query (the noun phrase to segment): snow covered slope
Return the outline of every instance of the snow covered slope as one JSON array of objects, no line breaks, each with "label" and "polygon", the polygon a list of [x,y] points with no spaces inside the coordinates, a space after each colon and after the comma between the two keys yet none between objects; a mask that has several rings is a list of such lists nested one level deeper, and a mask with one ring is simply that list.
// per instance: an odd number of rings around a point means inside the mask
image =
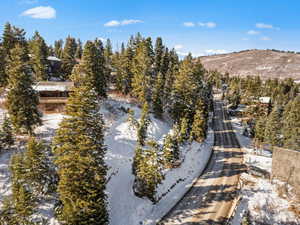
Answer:
[{"label": "snow covered slope", "polygon": [[[105,160],[109,168],[109,180],[106,191],[108,196],[110,220],[110,225],[130,225],[153,224],[163,216],[185,193],[189,188],[195,178],[199,176],[205,167],[210,156],[213,143],[213,132],[210,128],[207,139],[201,144],[194,142],[185,146],[181,147],[183,161],[180,167],[164,171],[165,179],[158,187],[157,192],[158,203],[154,205],[150,200],[136,197],[133,192],[132,188],[134,180],[131,169],[136,143],[136,132],[127,121],[128,115],[124,112],[129,108],[134,110],[136,119],[140,117],[141,109],[130,103],[125,99],[118,99],[114,96],[105,101],[101,109],[107,127],[105,138],[105,143],[108,149]],[[63,117],[61,114],[51,114],[43,116],[43,125],[36,130],[45,140],[50,141]],[[151,123],[148,130],[148,138],[156,140],[162,144],[163,137],[171,131],[171,126],[168,122],[156,119],[151,114]],[[0,198],[10,193],[9,175],[8,168],[11,153],[5,153],[0,155]],[[56,225],[60,224],[53,217],[53,203],[49,201],[44,203],[39,206],[40,216],[48,219],[51,225]]]}]

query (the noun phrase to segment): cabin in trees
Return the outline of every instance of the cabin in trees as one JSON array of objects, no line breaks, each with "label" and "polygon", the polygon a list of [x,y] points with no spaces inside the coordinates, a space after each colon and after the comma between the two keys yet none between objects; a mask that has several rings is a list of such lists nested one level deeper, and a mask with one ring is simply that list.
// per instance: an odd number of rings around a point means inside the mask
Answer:
[{"label": "cabin in trees", "polygon": [[38,92],[39,96],[39,109],[45,113],[48,113],[63,112],[65,108],[66,103],[72,88],[74,86],[73,82],[39,82],[32,87]]}]

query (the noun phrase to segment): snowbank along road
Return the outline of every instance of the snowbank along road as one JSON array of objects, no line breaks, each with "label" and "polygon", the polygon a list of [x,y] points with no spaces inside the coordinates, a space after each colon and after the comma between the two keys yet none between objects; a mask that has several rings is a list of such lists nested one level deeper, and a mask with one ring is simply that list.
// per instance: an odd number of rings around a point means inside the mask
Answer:
[{"label": "snowbank along road", "polygon": [[214,105],[214,116],[213,123],[215,139],[214,150],[210,161],[205,171],[197,180],[189,191],[185,195],[162,220],[159,224],[162,225],[166,225],[185,224],[183,225],[204,224],[215,225],[227,224],[234,205],[234,203],[239,194],[239,180],[240,174],[244,172],[246,168],[243,162],[243,153],[231,125],[229,117],[221,101],[216,101]]}]

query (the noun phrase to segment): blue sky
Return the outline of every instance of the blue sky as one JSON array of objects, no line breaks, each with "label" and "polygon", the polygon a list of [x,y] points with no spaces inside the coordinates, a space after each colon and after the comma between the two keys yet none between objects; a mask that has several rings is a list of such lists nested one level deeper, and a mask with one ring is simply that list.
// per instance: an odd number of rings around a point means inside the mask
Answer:
[{"label": "blue sky", "polygon": [[272,48],[276,49],[300,51],[300,19],[299,15],[300,9],[300,0],[295,0],[184,0],[96,0],[1,0],[0,7],[0,31],[2,32],[3,24],[8,21],[17,26],[24,28],[30,37],[35,30],[39,31],[50,45],[57,39],[64,38],[69,34],[84,40],[98,38],[110,38],[116,47],[120,46],[122,41],[127,41],[130,35],[139,31],[145,36],[150,36],[154,38],[161,36],[169,47],[176,47],[178,52],[183,55],[189,52],[198,55],[236,51],[255,48],[262,49]]}]

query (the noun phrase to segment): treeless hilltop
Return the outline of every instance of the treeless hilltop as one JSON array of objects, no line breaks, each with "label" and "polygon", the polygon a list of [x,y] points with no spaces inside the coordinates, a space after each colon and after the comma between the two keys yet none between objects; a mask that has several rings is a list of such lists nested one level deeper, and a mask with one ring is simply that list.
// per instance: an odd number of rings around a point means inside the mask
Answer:
[{"label": "treeless hilltop", "polygon": [[276,50],[244,50],[246,51],[237,52],[226,54],[215,55],[199,57],[201,61],[207,70],[216,70],[222,73],[228,72],[231,76],[236,76],[259,75],[262,79],[275,78],[283,79],[286,78],[292,78],[296,80],[300,80],[300,54],[298,53],[278,51]]}]

